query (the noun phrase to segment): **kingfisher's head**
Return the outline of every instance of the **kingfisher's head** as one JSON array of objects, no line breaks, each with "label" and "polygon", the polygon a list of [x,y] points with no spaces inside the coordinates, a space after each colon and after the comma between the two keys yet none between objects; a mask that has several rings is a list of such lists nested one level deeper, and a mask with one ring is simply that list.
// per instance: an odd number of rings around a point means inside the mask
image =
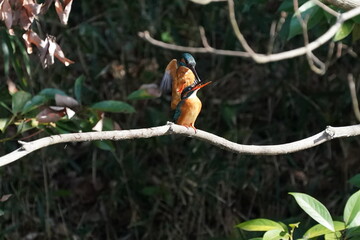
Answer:
[{"label": "kingfisher's head", "polygon": [[180,62],[180,64],[183,65],[183,64],[191,70],[194,74],[196,79],[195,81],[196,83],[200,83],[201,81],[195,69],[196,63],[196,62],[193,56],[189,53],[183,53]]},{"label": "kingfisher's head", "polygon": [[196,62],[193,56],[189,53],[183,53],[182,56],[181,60],[188,66],[193,66],[195,69],[196,63]]},{"label": "kingfisher's head", "polygon": [[182,93],[181,94],[181,99],[186,99],[192,97],[192,96],[196,96],[197,91],[203,87],[211,83],[211,81],[208,82],[203,84],[197,83],[194,82],[194,83],[187,87],[183,89]]}]

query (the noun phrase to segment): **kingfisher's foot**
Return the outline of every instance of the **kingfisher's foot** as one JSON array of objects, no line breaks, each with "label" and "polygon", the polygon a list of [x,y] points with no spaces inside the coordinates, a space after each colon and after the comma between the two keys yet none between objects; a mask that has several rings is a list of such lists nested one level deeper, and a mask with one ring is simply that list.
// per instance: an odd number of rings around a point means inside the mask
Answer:
[{"label": "kingfisher's foot", "polygon": [[195,133],[197,133],[197,130],[193,124],[189,124],[191,125],[181,125],[183,126],[187,128],[187,129],[191,128],[194,129]]},{"label": "kingfisher's foot", "polygon": [[197,130],[193,124],[191,124],[190,127],[194,129],[195,133],[197,133]]}]

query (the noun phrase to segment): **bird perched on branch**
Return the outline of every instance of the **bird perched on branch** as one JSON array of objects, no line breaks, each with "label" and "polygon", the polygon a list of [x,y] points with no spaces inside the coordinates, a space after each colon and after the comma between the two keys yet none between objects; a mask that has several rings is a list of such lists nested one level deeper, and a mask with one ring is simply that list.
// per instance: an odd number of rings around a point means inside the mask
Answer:
[{"label": "bird perched on branch", "polygon": [[180,60],[175,59],[171,60],[167,66],[163,77],[161,83],[160,88],[162,92],[166,92],[171,90],[172,94],[171,101],[171,109],[175,109],[181,99],[181,94],[185,88],[192,84],[197,84],[201,82],[201,81],[195,69],[196,62],[193,56],[189,53],[183,53]]},{"label": "bird perched on branch", "polygon": [[197,92],[203,87],[211,83],[212,82],[208,82],[203,84],[199,83],[195,83],[183,89],[182,93],[181,94],[181,100],[177,106],[176,109],[174,117],[174,122],[177,124],[182,125],[188,127],[192,127],[196,132],[196,129],[194,125],[197,118],[201,110],[202,106],[202,104],[200,100],[197,96]]}]

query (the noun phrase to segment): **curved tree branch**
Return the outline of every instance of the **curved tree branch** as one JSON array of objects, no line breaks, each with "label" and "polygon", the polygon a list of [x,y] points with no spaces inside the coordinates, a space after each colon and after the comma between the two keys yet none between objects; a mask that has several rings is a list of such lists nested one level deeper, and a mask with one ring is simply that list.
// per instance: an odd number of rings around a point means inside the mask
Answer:
[{"label": "curved tree branch", "polygon": [[258,63],[266,63],[278,61],[293,58],[304,55],[308,52],[314,50],[318,48],[333,38],[340,28],[343,23],[348,20],[360,14],[360,7],[355,8],[339,15],[336,22],[322,35],[313,41],[308,44],[308,45],[291,50],[267,55],[254,52],[245,39],[240,30],[236,22],[235,17],[234,6],[232,0],[228,0],[229,4],[230,21],[231,21],[234,32],[240,42],[246,51],[238,51],[217,49],[210,46],[200,47],[190,47],[180,46],[173,44],[169,44],[152,38],[148,31],[139,32],[139,36],[155,46],[178,51],[186,51],[198,53],[211,53],[220,55],[229,56],[251,58]]},{"label": "curved tree branch", "polygon": [[276,145],[266,145],[262,146],[254,145],[246,145],[235,143],[213,134],[200,130],[195,131],[193,130],[170,122],[166,125],[157,127],[139,129],[115,131],[91,132],[79,133],[63,134],[46,137],[30,142],[19,142],[23,146],[4,156],[0,157],[0,167],[15,161],[39,149],[52,145],[60,143],[89,141],[100,140],[122,140],[154,137],[168,135],[179,135],[191,137],[211,144],[225,150],[240,154],[259,155],[277,155],[295,152],[314,147],[327,141],[337,138],[356,136],[360,136],[360,124],[351,126],[339,127],[333,127],[329,126],[323,131],[310,137],[297,141],[289,143]]}]

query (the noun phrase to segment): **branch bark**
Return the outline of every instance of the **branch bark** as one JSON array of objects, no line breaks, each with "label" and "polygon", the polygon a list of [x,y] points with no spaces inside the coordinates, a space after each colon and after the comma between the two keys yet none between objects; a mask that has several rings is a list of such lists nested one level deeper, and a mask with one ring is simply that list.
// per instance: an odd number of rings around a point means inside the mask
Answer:
[{"label": "branch bark", "polygon": [[325,0],[325,2],[326,2],[340,8],[345,10],[349,10],[355,8],[360,7],[360,1],[356,0]]},{"label": "branch bark", "polygon": [[329,126],[323,131],[310,137],[297,141],[289,143],[276,145],[266,145],[262,146],[254,145],[246,145],[235,143],[213,134],[200,130],[195,131],[191,128],[187,128],[170,122],[166,125],[157,127],[139,129],[115,131],[91,132],[55,135],[28,142],[18,142],[23,145],[16,150],[4,156],[0,157],[0,167],[15,161],[37,150],[51,145],[70,142],[78,142],[100,140],[111,140],[115,141],[131,139],[159,137],[157,136],[172,135],[178,135],[191,137],[208,143],[228,151],[240,154],[259,155],[278,155],[291,153],[314,147],[332,139],[338,138],[342,138],[360,135],[360,124],[358,125],[339,127],[333,127]]}]

